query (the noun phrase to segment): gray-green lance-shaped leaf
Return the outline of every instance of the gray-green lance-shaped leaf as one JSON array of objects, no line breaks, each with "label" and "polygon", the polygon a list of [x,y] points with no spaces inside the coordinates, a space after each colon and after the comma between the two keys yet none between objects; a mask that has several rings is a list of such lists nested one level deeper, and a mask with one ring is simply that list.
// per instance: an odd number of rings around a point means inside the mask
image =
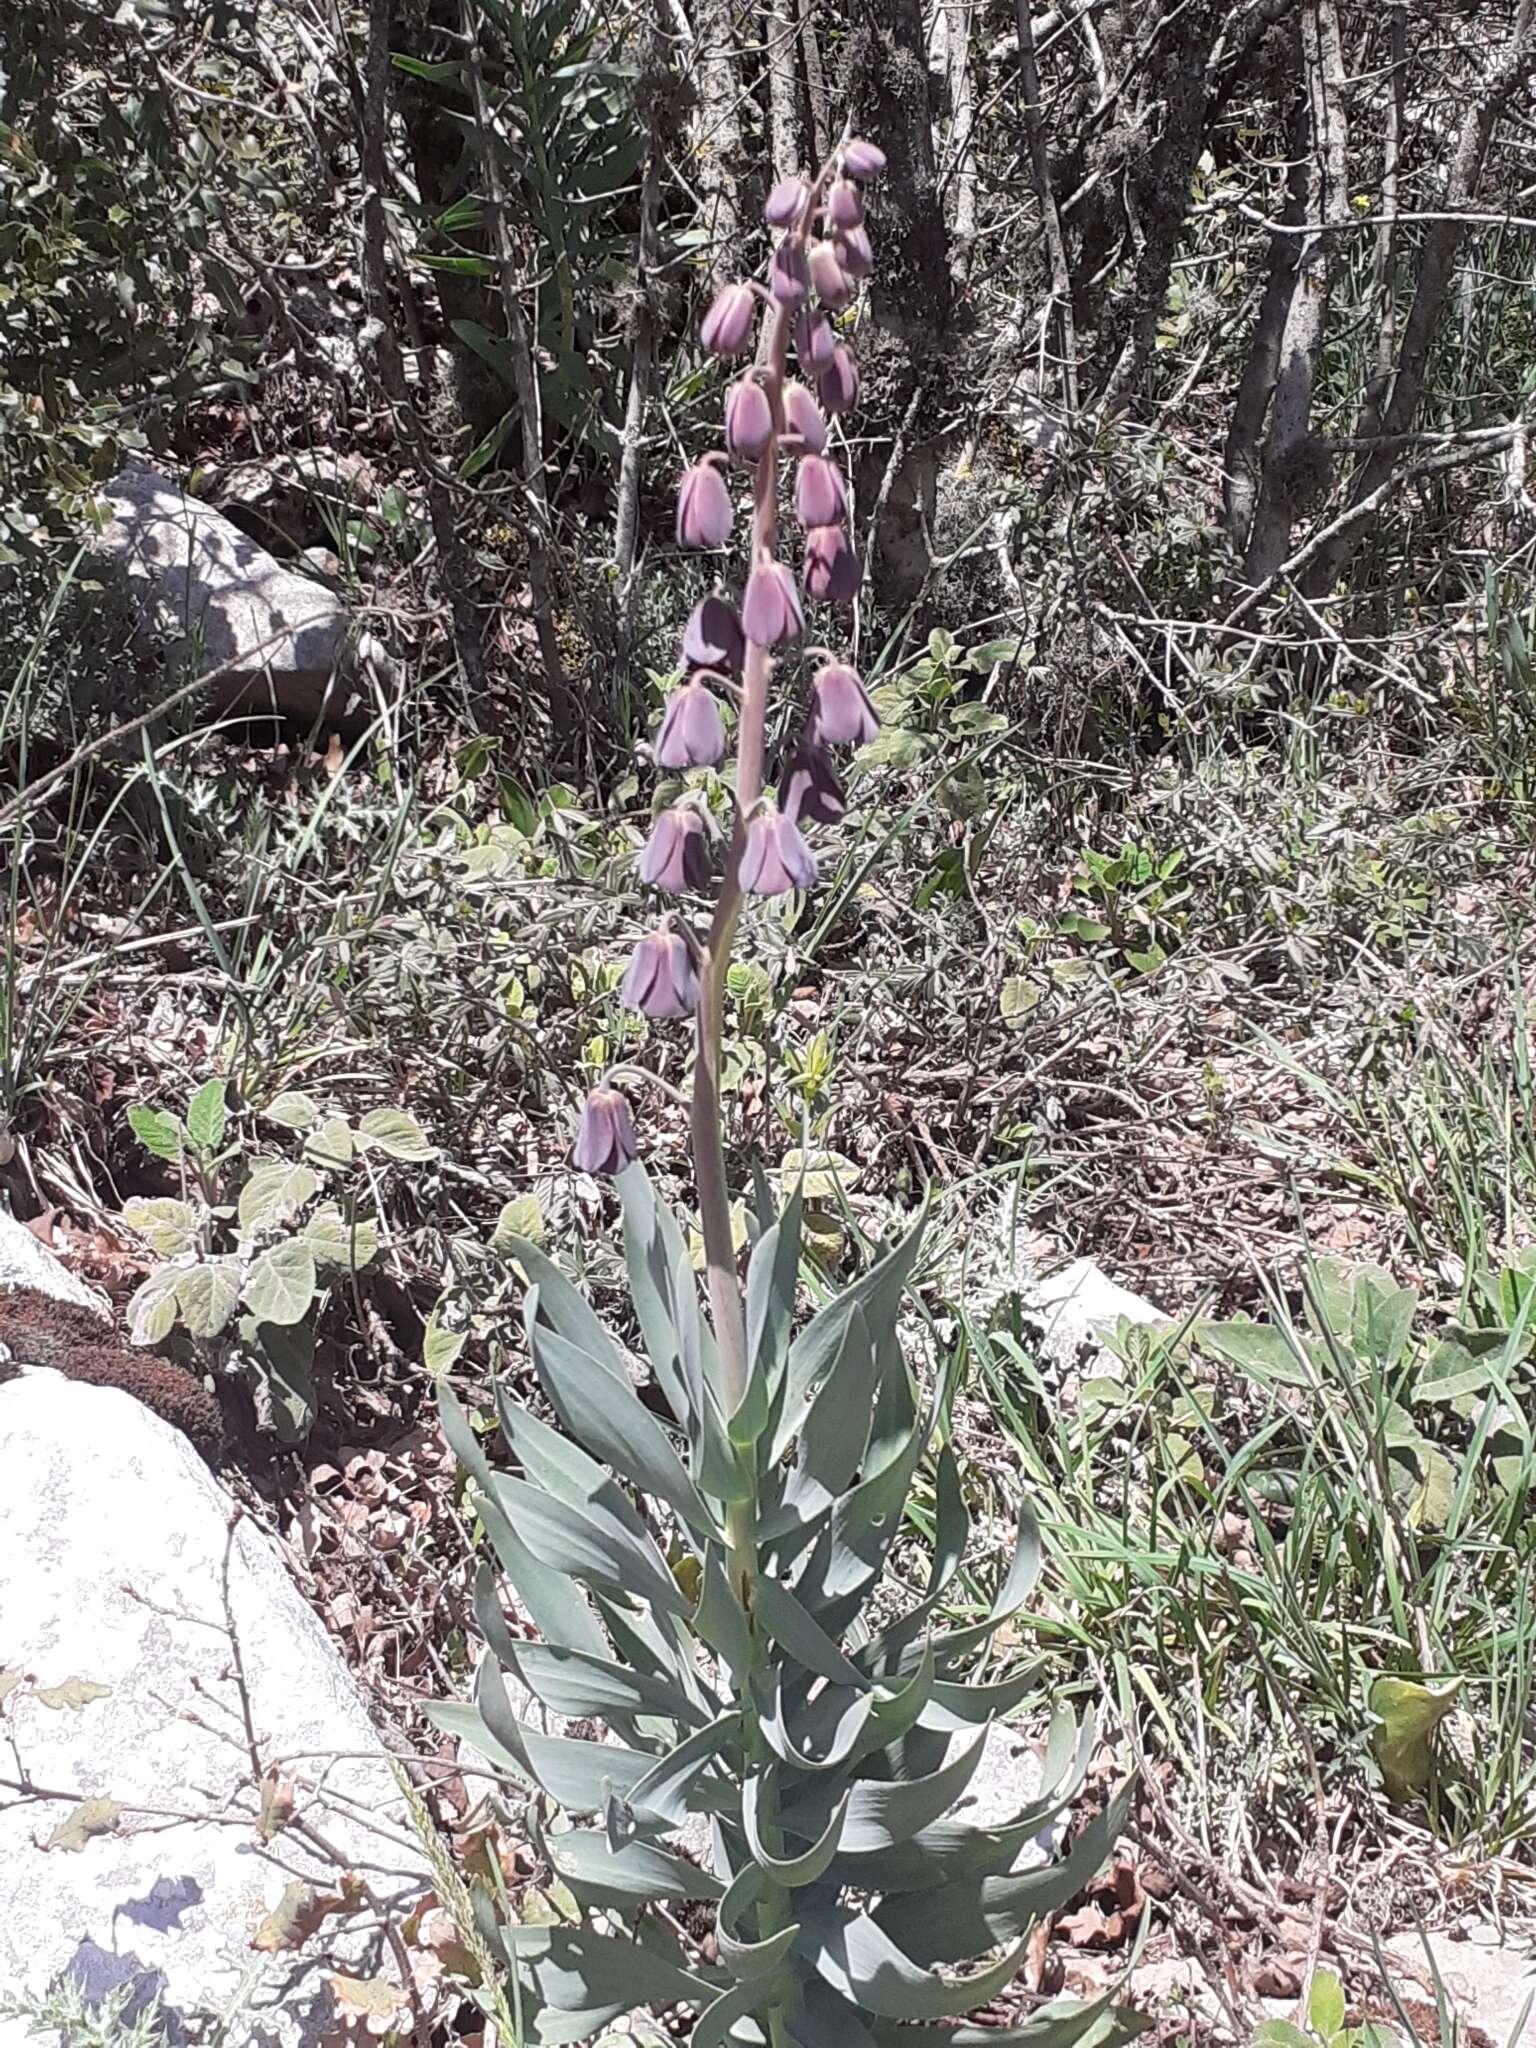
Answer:
[{"label": "gray-green lance-shaped leaf", "polygon": [[845,1790],[823,1832],[799,1854],[772,1855],[765,1846],[762,1834],[762,1805],[766,1788],[763,1773],[755,1772],[746,1777],[742,1797],[742,1820],[748,1846],[757,1865],[776,1883],[790,1889],[816,1885],[838,1852],[854,1791]]},{"label": "gray-green lance-shaped leaf", "polygon": [[755,1246],[749,1262],[745,1304],[748,1364],[771,1399],[778,1386],[784,1368],[794,1313],[799,1274],[802,1213],[802,1193],[796,1187],[776,1221],[765,1230]]},{"label": "gray-green lance-shaped leaf", "polygon": [[[1093,2001],[1066,1998],[1048,2003],[1014,2026],[997,2028],[965,2023],[955,2026],[902,2026],[892,2021],[875,2021],[871,2048],[1118,2048],[1140,2036],[1154,2023],[1151,2016],[1113,2005],[1124,1987],[1117,1984]],[[819,2040],[812,2048],[823,2048]]]},{"label": "gray-green lance-shaped leaf", "polygon": [[723,1662],[740,1689],[749,1683],[754,1657],[752,1640],[745,1613],[727,1580],[719,1549],[712,1545],[706,1550],[702,1567],[699,1603],[691,1624],[699,1637]]},{"label": "gray-green lance-shaped leaf", "polygon": [[[643,1167],[637,1161],[615,1176],[622,1202],[627,1265],[631,1293],[647,1353],[661,1390],[679,1424],[689,1428],[695,1423],[699,1402],[696,1348],[685,1347],[682,1325],[690,1310],[688,1297],[679,1302],[675,1295],[675,1277],[661,1226],[661,1206]],[[697,1318],[697,1293],[693,1293],[691,1312]]]},{"label": "gray-green lance-shaped leaf", "polygon": [[729,1782],[718,1779],[718,1790],[711,1789],[712,1767],[727,1749],[741,1739],[741,1715],[734,1710],[697,1729],[659,1759],[646,1759],[648,1767],[631,1787],[627,1798],[636,1811],[680,1827],[693,1812],[715,1811],[730,1804]]},{"label": "gray-green lance-shaped leaf", "polygon": [[426,1710],[435,1727],[472,1747],[491,1764],[544,1793],[570,1814],[599,1813],[612,1796],[627,1800],[633,1783],[643,1776],[650,1759],[643,1753],[623,1746],[548,1735],[516,1719],[494,1658],[483,1662],[477,1681],[478,1707],[456,1702],[431,1703]]},{"label": "gray-green lance-shaped leaf", "polygon": [[769,1463],[776,1462],[801,1429],[809,1402],[841,1346],[848,1315],[855,1305],[863,1311],[878,1357],[881,1335],[887,1325],[893,1325],[905,1286],[917,1256],[926,1223],[925,1216],[863,1276],[814,1316],[790,1347],[768,1455]]},{"label": "gray-green lance-shaped leaf", "polygon": [[[984,1970],[953,1980],[918,1964],[870,1914],[834,1905],[814,1908],[808,1904],[803,1914],[798,1948],[822,1979],[863,2013],[904,2020],[930,2019],[967,2014],[985,2005],[1017,1976],[1026,1945],[1021,1941]],[[927,1943],[915,1943],[919,1953],[929,1954]]]},{"label": "gray-green lance-shaped leaf", "polygon": [[838,1685],[866,1691],[870,1683],[788,1589],[774,1579],[764,1577],[757,1582],[757,1613],[767,1632],[807,1670]]},{"label": "gray-green lance-shaped leaf", "polygon": [[535,1317],[599,1364],[612,1378],[627,1381],[624,1358],[616,1342],[590,1306],[551,1258],[536,1244],[526,1238],[508,1234],[501,1247],[522,1269],[529,1289],[535,1291]]},{"label": "gray-green lance-shaped leaf", "polygon": [[691,1607],[653,1541],[647,1536],[641,1539],[609,1522],[603,1522],[526,1481],[498,1473],[493,1489],[514,1528],[537,1560],[552,1570],[566,1570],[596,1589],[613,1596],[643,1600],[664,1611],[686,1614]]},{"label": "gray-green lance-shaped leaf", "polygon": [[590,1928],[548,1927],[519,1925],[502,1928],[501,1938],[509,1963],[532,1988],[537,2000],[569,2019],[572,2030],[553,2034],[536,2022],[535,2039],[579,2042],[612,2020],[650,2004],[667,2004],[681,2000],[707,2006],[717,1994],[713,1982],[691,1971],[647,1943],[600,1934]]},{"label": "gray-green lance-shaped leaf", "polygon": [[[737,1983],[707,2006],[700,2015],[688,2037],[688,2048],[727,2048],[728,2043],[743,2038],[735,2032],[739,2023],[752,2017],[759,2011],[763,1995],[763,1984],[755,1977]],[[777,1955],[783,1944],[777,1937],[761,1946]],[[756,2038],[762,2039],[761,2030],[755,2030]]]},{"label": "gray-green lance-shaped leaf", "polygon": [[715,1522],[662,1428],[639,1399],[625,1376],[616,1376],[603,1361],[541,1322],[532,1331],[533,1360],[545,1393],[567,1428],[585,1448],[647,1494],[663,1500],[701,1540],[719,1537]]},{"label": "gray-green lance-shaped leaf", "polygon": [[865,1670],[886,1676],[911,1667],[911,1656],[921,1657],[930,1623],[961,1564],[970,1539],[971,1521],[952,1448],[945,1442],[935,1461],[936,1518],[928,1581],[921,1603],[872,1637],[859,1651],[856,1660]]},{"label": "gray-green lance-shaped leaf", "polygon": [[941,1963],[956,1962],[1017,1938],[1039,1917],[1056,1910],[1092,1879],[1108,1858],[1129,1810],[1129,1791],[1122,1791],[1080,1834],[1064,1858],[1038,1869],[1015,1875],[972,1876],[933,1888],[913,1890],[884,1898],[876,1912],[879,1923],[894,1942]]},{"label": "gray-green lance-shaped leaf", "polygon": [[625,1907],[662,1900],[717,1901],[725,1889],[717,1878],[683,1858],[642,1840],[631,1840],[613,1847],[604,1832],[593,1829],[544,1833],[541,1842],[555,1870],[585,1902]]},{"label": "gray-green lance-shaped leaf", "polygon": [[798,1465],[834,1498],[848,1489],[863,1460],[873,1414],[877,1382],[876,1357],[862,1310],[855,1302],[844,1319],[842,1339],[806,1415],[800,1436]]},{"label": "gray-green lance-shaped leaf", "polygon": [[900,1452],[836,1501],[831,1517],[824,1560],[817,1558],[814,1579],[816,1604],[833,1603],[858,1595],[878,1578],[900,1525],[915,1469],[928,1445],[936,1419],[936,1406],[915,1424]]},{"label": "gray-green lance-shaped leaf", "polygon": [[656,1715],[689,1728],[701,1726],[707,1718],[703,1711],[679,1686],[660,1677],[639,1673],[609,1660],[543,1644],[517,1643],[508,1663],[527,1688],[550,1710],[571,1719],[597,1718],[611,1721],[616,1714]]},{"label": "gray-green lance-shaped leaf", "polygon": [[[850,1788],[848,1814],[839,1845],[844,1855],[883,1851],[904,1842],[952,1809],[975,1775],[986,1742],[986,1730],[980,1728],[971,1742],[960,1746],[938,1770],[918,1778],[890,1781],[860,1780]],[[813,1806],[791,1803],[780,1816],[783,1827],[807,1835],[815,1824]]]},{"label": "gray-green lance-shaped leaf", "polygon": [[[606,1654],[607,1642],[582,1593],[566,1571],[546,1568],[518,1537],[494,1491],[494,1472],[468,1419],[452,1390],[444,1384],[438,1388],[439,1409],[448,1443],[476,1484],[479,1513],[499,1562],[545,1642],[599,1656]],[[476,1589],[477,1612],[482,1606],[499,1620],[493,1585],[484,1573]]]},{"label": "gray-green lance-shaped leaf", "polygon": [[829,1684],[809,1704],[791,1705],[782,1669],[775,1674],[769,1702],[759,1721],[761,1733],[775,1755],[798,1770],[817,1773],[836,1771],[872,1746],[866,1738],[876,1704],[873,1691]]}]

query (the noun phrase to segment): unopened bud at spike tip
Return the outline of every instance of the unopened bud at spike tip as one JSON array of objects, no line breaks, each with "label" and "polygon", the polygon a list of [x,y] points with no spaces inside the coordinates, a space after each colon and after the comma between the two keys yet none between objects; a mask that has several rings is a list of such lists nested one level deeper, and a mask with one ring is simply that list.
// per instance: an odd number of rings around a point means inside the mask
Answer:
[{"label": "unopened bud at spike tip", "polygon": [[819,454],[824,452],[827,442],[827,428],[826,421],[813,395],[805,385],[791,380],[784,386],[782,398],[787,433],[797,436],[806,453]]},{"label": "unopened bud at spike tip", "polygon": [[853,284],[840,265],[833,245],[827,241],[817,241],[811,245],[807,259],[812,285],[821,304],[833,311],[841,311],[851,303],[854,293]]},{"label": "unopened bud at spike tip", "polygon": [[712,594],[702,600],[691,615],[682,635],[681,650],[684,665],[688,668],[710,668],[734,677],[740,674],[745,656],[745,642],[739,618],[734,608],[722,597]]},{"label": "unopened bud at spike tip", "polygon": [[675,770],[718,765],[725,753],[725,730],[719,707],[711,691],[701,682],[690,679],[673,692],[668,701],[654,748],[656,762],[662,767]]},{"label": "unopened bud at spike tip", "polygon": [[715,298],[701,325],[700,333],[703,344],[710,352],[725,358],[740,356],[748,347],[755,327],[756,299],[751,287],[743,283],[735,283],[725,287]]},{"label": "unopened bud at spike tip", "polygon": [[734,522],[734,512],[728,490],[716,467],[709,462],[700,462],[685,472],[679,487],[676,530],[679,546],[692,549],[719,549],[729,540]]},{"label": "unopened bud at spike tip", "polygon": [[594,1174],[614,1174],[635,1161],[638,1155],[632,1117],[627,1099],[618,1090],[603,1086],[590,1091],[583,1106],[574,1147],[574,1162],[581,1171]]},{"label": "unopened bud at spike tip", "polygon": [[839,343],[834,349],[830,359],[817,378],[817,389],[821,404],[828,414],[836,416],[851,411],[857,404],[859,392],[859,374],[857,364],[850,350]]},{"label": "unopened bud at spike tip", "polygon": [[864,745],[877,738],[880,725],[879,717],[857,672],[847,664],[829,663],[818,670],[813,680],[809,732],[815,740],[829,744]]},{"label": "unopened bud at spike tip", "polygon": [[771,228],[781,229],[793,227],[799,221],[809,194],[809,189],[804,179],[797,176],[778,181],[771,190],[764,207],[764,219]]},{"label": "unopened bud at spike tip", "polygon": [[794,581],[785,565],[767,560],[753,570],[748,580],[742,606],[742,622],[747,639],[758,647],[771,648],[798,637],[803,629],[803,614]]},{"label": "unopened bud at spike tip", "polygon": [[831,226],[840,230],[858,227],[864,220],[864,201],[858,186],[847,179],[840,179],[832,182],[828,190],[824,210],[826,222]]},{"label": "unopened bud at spike tip", "polygon": [[839,525],[847,517],[847,498],[842,476],[834,464],[820,455],[810,454],[801,459],[797,470],[795,492],[796,516],[802,528],[809,529]]},{"label": "unopened bud at spike tip", "polygon": [[747,893],[775,897],[795,888],[806,892],[816,885],[816,862],[793,820],[777,810],[762,810],[749,821],[739,872],[740,885]]},{"label": "unopened bud at spike tip", "polygon": [[806,536],[803,564],[803,578],[808,594],[815,600],[849,604],[857,595],[861,578],[857,558],[841,525],[826,525],[813,528]]},{"label": "unopened bud at spike tip", "polygon": [[810,281],[804,249],[794,239],[786,238],[776,247],[770,268],[770,289],[774,298],[781,304],[793,308],[803,306],[809,295]]},{"label": "unopened bud at spike tip", "polygon": [[884,152],[864,138],[853,138],[845,147],[843,153],[843,169],[848,176],[864,184],[876,179],[885,171],[887,162]]},{"label": "unopened bud at spike tip", "polygon": [[637,946],[621,985],[621,997],[626,1006],[657,1020],[683,1017],[691,1011],[698,996],[697,978],[687,943],[679,933],[660,930],[645,935]]},{"label": "unopened bud at spike tip", "polygon": [[744,378],[731,385],[725,402],[725,439],[728,452],[740,460],[754,461],[767,446],[773,435],[773,420],[770,402],[762,386],[752,378]]},{"label": "unopened bud at spike tip", "polygon": [[647,885],[674,894],[704,889],[710,873],[709,849],[702,817],[689,804],[671,806],[657,817],[639,862],[639,878]]}]

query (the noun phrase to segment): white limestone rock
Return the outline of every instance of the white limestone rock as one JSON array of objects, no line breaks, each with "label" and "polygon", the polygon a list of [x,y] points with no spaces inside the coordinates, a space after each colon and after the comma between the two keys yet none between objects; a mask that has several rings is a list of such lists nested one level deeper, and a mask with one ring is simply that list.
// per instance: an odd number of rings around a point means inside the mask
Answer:
[{"label": "white limestone rock", "polygon": [[[40,1371],[0,1386],[0,1675],[0,1724],[0,1984],[12,1999],[39,1996],[69,1972],[98,1994],[117,1983],[160,1997],[173,2043],[207,2014],[239,2014],[237,2037],[277,2048],[308,2048],[333,2024],[330,1971],[368,1977],[385,1956],[377,1911],[328,1920],[300,1953],[262,1954],[251,1940],[292,1879],[332,1892],[345,1868],[359,1873],[384,1909],[397,1911],[425,1885],[421,1854],[362,1695],[270,1545],[177,1431],[125,1395]],[[334,1847],[339,1868],[289,1827],[264,1846],[257,1833],[261,1772],[270,1766],[297,1785],[295,1815]],[[124,1809],[116,1827],[74,1849],[49,1843],[73,1810],[73,1797],[116,1800]],[[23,2048],[26,2022],[0,2018],[0,2048]],[[17,1797],[17,1779],[69,1798]],[[70,1681],[108,1690],[70,1705]]]},{"label": "white limestone rock", "polygon": [[1115,1283],[1090,1258],[1080,1258],[1059,1272],[1030,1278],[1020,1289],[1020,1305],[1026,1322],[1039,1333],[1041,1359],[1063,1375],[1123,1376],[1123,1363],[1105,1346],[1104,1337],[1113,1332],[1122,1318],[1133,1324],[1166,1324],[1170,1320],[1163,1311]]}]

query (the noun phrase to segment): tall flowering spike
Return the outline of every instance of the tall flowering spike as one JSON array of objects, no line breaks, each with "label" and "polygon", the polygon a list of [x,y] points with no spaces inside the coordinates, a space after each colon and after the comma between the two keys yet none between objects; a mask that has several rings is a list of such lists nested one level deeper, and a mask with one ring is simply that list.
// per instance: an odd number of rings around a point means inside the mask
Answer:
[{"label": "tall flowering spike", "polygon": [[793,227],[799,221],[809,194],[809,188],[804,179],[797,176],[781,180],[774,185],[764,206],[764,219],[771,228],[781,229]]},{"label": "tall flowering spike", "polygon": [[795,492],[796,517],[803,528],[810,529],[841,524],[847,516],[847,499],[843,478],[834,464],[821,455],[809,454],[802,458],[797,469]]},{"label": "tall flowering spike", "polygon": [[796,381],[788,381],[783,388],[782,401],[788,433],[797,436],[806,452],[819,455],[824,452],[827,441],[827,423],[815,399],[806,386]]},{"label": "tall flowering spike", "polygon": [[797,359],[803,374],[813,379],[830,364],[836,348],[835,335],[824,313],[808,311],[800,316],[795,325],[794,340]]},{"label": "tall flowering spike", "polygon": [[773,435],[773,420],[770,402],[761,384],[751,378],[744,378],[730,385],[725,404],[725,438],[728,451],[738,459],[755,460],[767,446]]},{"label": "tall flowering spike", "polygon": [[808,594],[815,600],[849,604],[856,597],[861,579],[858,560],[841,525],[825,525],[812,528],[806,535],[803,563],[803,577]]},{"label": "tall flowering spike", "polygon": [[686,804],[672,806],[658,815],[639,861],[639,878],[648,885],[673,894],[704,889],[709,879],[710,865],[708,844],[703,820],[695,809]]},{"label": "tall flowering spike", "polygon": [[793,578],[784,565],[771,560],[760,563],[749,576],[742,606],[742,622],[747,639],[759,647],[770,648],[798,637],[803,629],[803,613]]},{"label": "tall flowering spike", "polygon": [[859,227],[864,219],[864,198],[857,184],[845,178],[832,181],[828,189],[824,209],[825,220],[831,228],[842,230]]},{"label": "tall flowering spike", "polygon": [[828,663],[817,671],[812,684],[812,706],[809,729],[815,740],[831,744],[864,745],[878,736],[880,721],[861,679],[854,669],[842,663]]},{"label": "tall flowering spike", "polygon": [[681,644],[682,659],[687,668],[708,668],[739,677],[745,656],[745,642],[739,618],[734,608],[722,597],[711,593],[696,606],[684,629]]},{"label": "tall flowering spike", "polygon": [[630,1107],[624,1095],[612,1087],[600,1086],[590,1091],[582,1109],[574,1150],[574,1162],[581,1171],[594,1174],[613,1174],[635,1161],[638,1155]]},{"label": "tall flowering spike", "polygon": [[841,266],[850,279],[861,280],[871,275],[874,266],[873,249],[866,228],[859,226],[837,233],[833,243]]},{"label": "tall flowering spike", "polygon": [[744,283],[733,283],[719,292],[702,322],[700,332],[702,342],[708,351],[725,358],[739,356],[747,350],[755,327],[757,301],[752,289]]},{"label": "tall flowering spike", "polygon": [[816,862],[793,820],[777,810],[765,809],[753,817],[749,824],[739,869],[739,881],[744,892],[775,897],[795,888],[806,892],[816,885]]},{"label": "tall flowering spike", "polygon": [[701,682],[692,679],[679,687],[669,698],[653,751],[658,764],[671,770],[718,765],[725,752],[725,730],[719,707],[711,691]]},{"label": "tall flowering spike", "polygon": [[700,462],[686,471],[679,486],[677,517],[677,538],[680,546],[692,549],[719,549],[729,541],[734,522],[734,512],[728,490],[717,468],[709,462]]},{"label": "tall flowering spike", "polygon": [[802,822],[836,825],[846,815],[846,797],[824,749],[815,743],[814,735],[804,735],[790,758],[780,783],[779,802],[784,816],[797,825]]},{"label": "tall flowering spike", "polygon": [[804,250],[798,242],[787,237],[776,247],[770,268],[770,289],[774,298],[781,304],[793,308],[804,305],[809,295],[810,279]]},{"label": "tall flowering spike", "polygon": [[836,249],[830,241],[820,240],[810,245],[807,260],[812,285],[822,305],[834,311],[841,311],[851,303],[855,288],[839,262]]},{"label": "tall flowering spike", "polygon": [[857,364],[850,350],[841,343],[834,347],[830,360],[817,376],[817,390],[822,406],[829,415],[838,416],[850,411],[857,405],[860,383]]},{"label": "tall flowering spike", "polygon": [[843,168],[848,176],[862,183],[872,182],[884,172],[887,161],[885,155],[877,146],[863,138],[853,138],[843,150]]},{"label": "tall flowering spike", "polygon": [[691,1011],[698,996],[697,979],[690,951],[684,938],[675,932],[656,930],[641,938],[622,981],[621,996],[625,1005],[657,1020],[683,1017]]}]

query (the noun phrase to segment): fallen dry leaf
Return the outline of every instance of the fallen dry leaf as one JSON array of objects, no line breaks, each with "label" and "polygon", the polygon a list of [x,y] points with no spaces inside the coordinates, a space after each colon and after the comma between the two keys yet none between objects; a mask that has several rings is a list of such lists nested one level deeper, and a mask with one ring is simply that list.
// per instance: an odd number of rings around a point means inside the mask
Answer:
[{"label": "fallen dry leaf", "polygon": [[272,1954],[297,1950],[329,1917],[346,1915],[358,1910],[364,1901],[363,1882],[355,1873],[344,1873],[338,1892],[317,1895],[309,1886],[297,1880],[288,1882],[277,1905],[266,1915],[252,1939],[251,1947],[260,1952]]}]

